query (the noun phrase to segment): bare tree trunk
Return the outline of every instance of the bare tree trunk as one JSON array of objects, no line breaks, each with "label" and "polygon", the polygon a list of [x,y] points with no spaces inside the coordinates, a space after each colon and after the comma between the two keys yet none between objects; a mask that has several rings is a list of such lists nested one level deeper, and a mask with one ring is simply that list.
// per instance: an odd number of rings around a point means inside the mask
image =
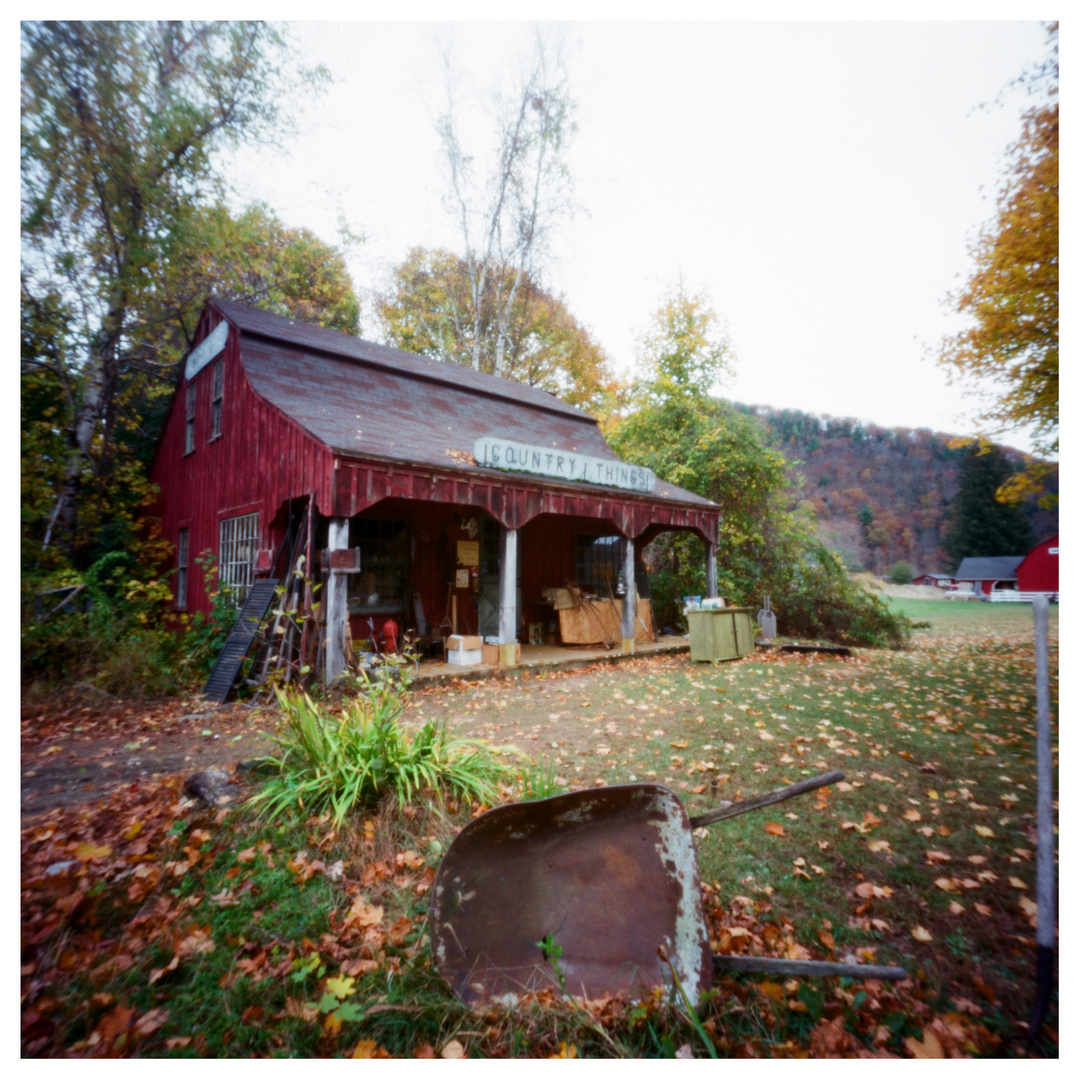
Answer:
[{"label": "bare tree trunk", "polygon": [[113,304],[98,335],[97,344],[85,375],[81,401],[76,410],[70,433],[71,451],[60,487],[53,518],[42,544],[43,550],[50,545],[54,526],[60,537],[60,546],[70,555],[74,550],[84,472],[91,459],[93,445],[109,401],[109,390],[115,374],[116,358],[124,317],[123,300],[114,295]]}]

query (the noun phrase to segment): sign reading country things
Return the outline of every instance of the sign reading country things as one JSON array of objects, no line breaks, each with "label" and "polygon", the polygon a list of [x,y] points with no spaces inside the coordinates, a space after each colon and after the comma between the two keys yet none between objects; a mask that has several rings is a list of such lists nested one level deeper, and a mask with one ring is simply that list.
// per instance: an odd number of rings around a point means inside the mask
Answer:
[{"label": "sign reading country things", "polygon": [[531,445],[495,436],[485,436],[475,440],[474,455],[477,465],[501,470],[525,472],[567,480],[626,489],[647,493],[653,491],[657,478],[650,468],[554,448]]}]

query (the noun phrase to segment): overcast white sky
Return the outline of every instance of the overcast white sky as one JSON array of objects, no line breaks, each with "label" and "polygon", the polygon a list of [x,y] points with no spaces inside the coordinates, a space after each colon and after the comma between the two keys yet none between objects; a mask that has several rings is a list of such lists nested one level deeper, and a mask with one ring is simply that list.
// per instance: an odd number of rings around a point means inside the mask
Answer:
[{"label": "overcast white sky", "polygon": [[[972,404],[927,357],[930,349],[958,325],[943,301],[968,272],[967,242],[991,215],[1006,148],[1019,132],[1019,114],[1029,101],[1019,92],[986,109],[1010,81],[1045,55],[1043,26],[1035,20],[983,22],[577,22],[564,24],[578,125],[570,160],[582,213],[559,232],[547,281],[623,371],[633,366],[636,334],[680,273],[691,290],[704,290],[727,323],[738,359],[737,378],[720,392],[735,400],[866,419],[879,424],[968,433]],[[332,241],[340,208],[367,239],[349,265],[365,304],[412,245],[459,247],[453,223],[439,201],[443,188],[432,118],[439,99],[438,37],[451,33],[460,68],[481,104],[485,89],[511,72],[533,33],[531,23],[415,22],[294,23],[306,61],[328,65],[338,82],[305,113],[304,133],[284,160],[262,152],[234,174],[243,198],[264,198],[290,225],[304,225]],[[364,336],[374,336],[377,327],[369,306],[364,315]],[[1028,449],[1018,432],[1003,441]]]}]

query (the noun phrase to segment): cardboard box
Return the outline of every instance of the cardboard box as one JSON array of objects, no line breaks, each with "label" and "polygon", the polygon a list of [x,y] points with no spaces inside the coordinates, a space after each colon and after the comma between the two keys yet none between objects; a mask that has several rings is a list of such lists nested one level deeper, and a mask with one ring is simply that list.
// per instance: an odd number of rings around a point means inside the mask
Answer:
[{"label": "cardboard box", "polygon": [[451,635],[446,639],[445,646],[447,652],[464,650],[469,651],[481,649],[483,642],[481,636],[469,635]]},{"label": "cardboard box", "polygon": [[448,664],[464,666],[475,666],[480,665],[483,661],[483,653],[481,648],[474,649],[447,649],[446,655]]},{"label": "cardboard box", "polygon": [[[482,647],[483,663],[497,666],[500,662],[500,646],[485,643]],[[521,662],[521,644],[516,642],[514,663],[517,664]]]}]

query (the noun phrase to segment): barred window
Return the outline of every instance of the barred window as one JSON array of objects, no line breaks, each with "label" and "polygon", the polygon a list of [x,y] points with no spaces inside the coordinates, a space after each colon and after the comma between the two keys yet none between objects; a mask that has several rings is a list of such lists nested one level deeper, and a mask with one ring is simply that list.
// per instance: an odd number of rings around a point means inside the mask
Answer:
[{"label": "barred window", "polygon": [[258,513],[223,520],[220,526],[219,563],[219,585],[224,590],[228,590],[229,600],[237,607],[244,602],[253,580],[253,570],[258,541]]},{"label": "barred window", "polygon": [[175,608],[182,610],[186,609],[188,570],[189,532],[187,528],[179,529],[177,547],[177,563],[175,587]]},{"label": "barred window", "polygon": [[224,367],[223,358],[219,358],[214,364],[212,370],[211,430],[211,440],[221,435],[222,427],[222,417],[224,374]]},{"label": "barred window", "polygon": [[186,419],[185,442],[185,454],[190,453],[194,450],[195,444],[196,386],[192,383],[188,383],[186,390]]}]

